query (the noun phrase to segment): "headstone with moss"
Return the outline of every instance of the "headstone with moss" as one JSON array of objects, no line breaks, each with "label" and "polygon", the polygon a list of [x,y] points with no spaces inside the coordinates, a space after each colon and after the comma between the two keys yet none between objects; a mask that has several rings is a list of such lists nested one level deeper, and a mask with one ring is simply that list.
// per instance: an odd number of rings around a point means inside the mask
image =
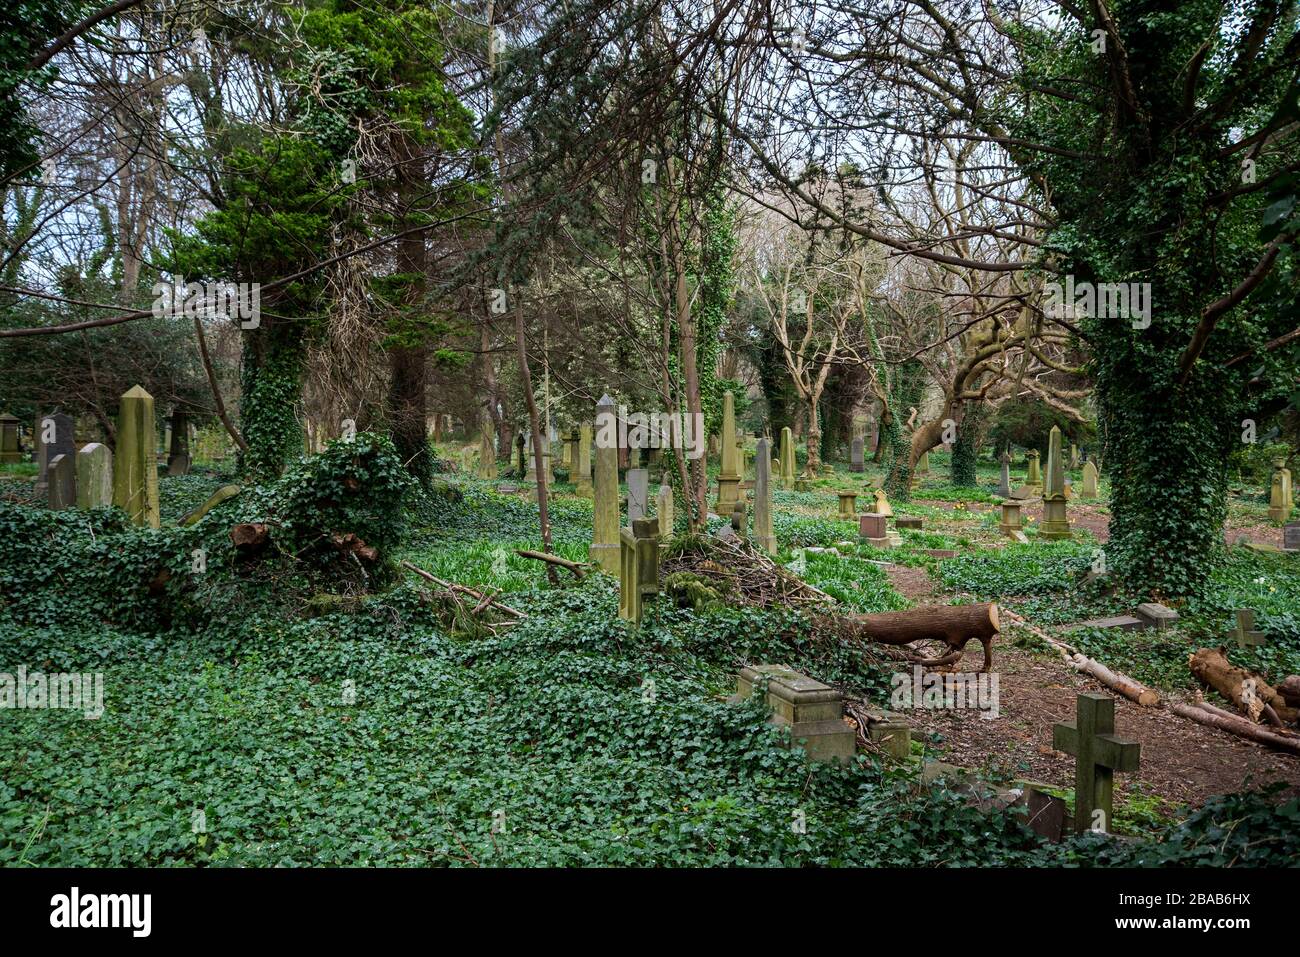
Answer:
[{"label": "headstone with moss", "polygon": [[795,467],[796,459],[791,428],[783,427],[781,431],[780,459],[781,463],[781,484],[784,489],[789,490],[793,487],[795,479]]},{"label": "headstone with moss", "polygon": [[640,518],[631,522],[631,527],[620,530],[619,572],[620,580],[620,598],[619,617],[637,624],[643,619],[645,602],[659,593],[659,524],[657,518]]},{"label": "headstone with moss", "polygon": [[1043,517],[1039,532],[1041,537],[1051,540],[1066,539],[1071,537],[1065,483],[1065,472],[1062,454],[1062,434],[1058,426],[1053,426],[1050,433],[1048,465],[1045,479],[1043,497]]},{"label": "headstone with moss", "polygon": [[134,524],[158,528],[160,524],[156,448],[156,432],[153,397],[138,384],[121,397],[117,425],[116,449],[114,459],[114,504],[126,511]]},{"label": "headstone with moss", "polygon": [[648,470],[641,468],[630,468],[626,475],[626,482],[628,491],[627,500],[628,504],[627,513],[629,526],[636,520],[646,517],[649,513],[649,475]]},{"label": "headstone with moss", "polygon": [[1081,497],[1085,499],[1095,499],[1098,495],[1098,472],[1095,464],[1091,461],[1086,461],[1082,468],[1082,486]]},{"label": "headstone with moss", "polygon": [[5,413],[0,416],[0,463],[16,463],[22,461],[22,453],[20,437],[20,420],[15,416]]},{"label": "headstone with moss", "polygon": [[577,494],[586,498],[591,498],[593,493],[591,461],[593,428],[591,424],[585,423],[580,426],[577,453],[576,475],[575,480]]},{"label": "headstone with moss", "polygon": [[758,439],[755,455],[755,473],[753,534],[756,544],[770,554],[775,554],[777,550],[777,543],[774,531],[771,464],[769,443],[766,437]]},{"label": "headstone with moss", "polygon": [[1269,508],[1268,513],[1271,521],[1280,524],[1286,522],[1289,518],[1294,505],[1294,501],[1292,485],[1292,474],[1285,466],[1285,459],[1280,458],[1275,461],[1270,488]]},{"label": "headstone with moss", "polygon": [[859,436],[853,439],[851,444],[850,461],[850,471],[857,473],[863,472],[865,468],[864,445],[863,437]]},{"label": "headstone with moss", "polygon": [[661,538],[668,539],[673,535],[675,518],[674,511],[674,497],[672,487],[665,475],[656,498],[656,512],[659,522]]},{"label": "headstone with moss", "polygon": [[[619,574],[620,521],[617,443],[598,443],[595,450],[594,477],[593,541],[589,551],[589,558],[610,574]],[[607,395],[601,399],[596,408],[596,421],[602,422],[615,414],[614,400]]]},{"label": "headstone with moss", "polygon": [[78,451],[76,458],[77,507],[85,509],[107,507],[112,504],[113,488],[113,453],[107,446],[100,443],[88,443]]},{"label": "headstone with moss", "polygon": [[67,453],[61,453],[49,461],[47,472],[47,501],[49,509],[54,510],[70,509],[76,507],[76,480],[75,455]]}]

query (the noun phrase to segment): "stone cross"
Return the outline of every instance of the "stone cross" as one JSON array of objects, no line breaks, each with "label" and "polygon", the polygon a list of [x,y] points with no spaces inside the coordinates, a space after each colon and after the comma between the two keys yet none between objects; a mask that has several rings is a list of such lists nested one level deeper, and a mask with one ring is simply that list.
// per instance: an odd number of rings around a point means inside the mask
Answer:
[{"label": "stone cross", "polygon": [[15,463],[22,461],[22,454],[19,430],[20,420],[14,416],[7,413],[0,415],[0,463]]},{"label": "stone cross", "polygon": [[48,508],[52,510],[68,509],[76,506],[76,484],[75,455],[68,453],[60,453],[49,461],[47,473],[47,494]]},{"label": "stone cross", "polygon": [[659,533],[662,538],[670,538],[674,533],[674,498],[672,486],[664,475],[656,500],[656,513],[659,520]]},{"label": "stone cross", "polygon": [[642,518],[632,521],[630,529],[621,529],[619,558],[620,592],[619,616],[638,625],[642,620],[645,600],[655,596],[659,589],[659,545],[658,536],[659,522],[657,518]]},{"label": "stone cross", "polygon": [[1098,494],[1098,472],[1095,465],[1091,460],[1084,463],[1082,470],[1082,488],[1081,497],[1085,499],[1095,499]]},{"label": "stone cross", "polygon": [[719,515],[730,515],[738,496],[741,477],[738,466],[734,403],[734,396],[729,389],[723,393],[723,410],[722,433],[720,439],[721,465],[718,477],[718,496],[715,509]]},{"label": "stone cross", "polygon": [[796,458],[794,449],[792,432],[789,427],[782,427],[780,442],[781,482],[783,488],[787,490],[793,488],[795,476],[795,464]]},{"label": "stone cross", "polygon": [[114,459],[114,485],[113,504],[127,512],[134,524],[158,528],[160,521],[156,452],[156,434],[153,397],[138,384],[121,396],[117,424],[116,449]]},{"label": "stone cross", "polygon": [[1004,498],[1010,497],[1011,493],[1010,478],[1010,468],[1011,456],[1009,451],[1004,451],[1001,457],[1001,470],[1000,481],[997,494]]},{"label": "stone cross", "polygon": [[1075,831],[1080,834],[1090,830],[1109,832],[1112,818],[1113,794],[1113,775],[1115,771],[1129,772],[1138,770],[1140,747],[1136,742],[1118,738],[1114,734],[1114,699],[1107,694],[1087,693],[1078,695],[1076,721],[1053,725],[1053,748],[1076,757],[1075,814]]},{"label": "stone cross", "polygon": [[579,429],[579,435],[576,468],[576,491],[578,495],[587,498],[592,497],[593,492],[591,472],[591,455],[593,436],[593,426],[589,423],[583,423]]},{"label": "stone cross", "polygon": [[647,517],[649,513],[649,475],[648,470],[641,468],[630,468],[626,474],[626,482],[628,491],[627,498],[628,506],[627,510],[629,528],[634,521]]},{"label": "stone cross", "polygon": [[88,443],[76,455],[76,470],[77,506],[85,509],[111,506],[113,493],[113,453],[107,446],[99,443]]},{"label": "stone cross", "polygon": [[1243,648],[1266,645],[1266,634],[1254,628],[1254,611],[1249,609],[1237,609],[1235,613],[1235,629],[1228,633],[1228,637],[1233,638],[1238,648]]},{"label": "stone cross", "polygon": [[[617,443],[607,443],[608,448],[597,442],[595,461],[593,527],[593,542],[589,550],[589,558],[611,574],[619,573],[620,553],[618,465],[618,454]],[[606,395],[600,401],[596,408],[597,421],[610,421],[605,416],[611,417],[616,413],[613,399]]]},{"label": "stone cross", "polygon": [[777,541],[774,533],[770,450],[768,439],[764,437],[758,440],[755,453],[756,473],[754,491],[754,524],[753,535],[756,543],[770,554],[777,553]]},{"label": "stone cross", "polygon": [[863,472],[865,467],[864,462],[864,440],[860,437],[856,437],[852,440],[851,447],[850,471],[857,473]]}]

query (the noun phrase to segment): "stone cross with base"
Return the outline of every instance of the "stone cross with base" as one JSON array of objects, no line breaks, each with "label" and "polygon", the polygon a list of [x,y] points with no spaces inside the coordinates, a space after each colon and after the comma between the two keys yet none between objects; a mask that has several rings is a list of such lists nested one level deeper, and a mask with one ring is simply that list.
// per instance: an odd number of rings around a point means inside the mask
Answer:
[{"label": "stone cross with base", "polygon": [[1139,765],[1140,745],[1135,742],[1118,738],[1114,734],[1114,699],[1107,694],[1087,693],[1078,695],[1076,704],[1077,716],[1075,722],[1060,723],[1053,725],[1053,748],[1076,757],[1075,808],[1075,831],[1080,834],[1090,830],[1109,832],[1113,805],[1113,773],[1136,771]]},{"label": "stone cross with base", "polygon": [[1234,629],[1228,633],[1229,637],[1233,638],[1239,648],[1243,648],[1266,645],[1266,634],[1262,631],[1256,630],[1254,624],[1254,611],[1249,609],[1238,609],[1235,613],[1236,620]]}]

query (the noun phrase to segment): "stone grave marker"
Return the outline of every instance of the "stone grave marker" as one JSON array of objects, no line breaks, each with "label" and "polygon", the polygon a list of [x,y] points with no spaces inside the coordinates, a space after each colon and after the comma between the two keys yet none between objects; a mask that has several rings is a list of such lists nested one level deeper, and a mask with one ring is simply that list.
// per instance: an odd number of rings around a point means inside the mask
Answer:
[{"label": "stone grave marker", "polygon": [[114,486],[113,503],[127,512],[134,524],[158,528],[160,524],[156,448],[156,435],[153,397],[138,384],[121,397],[117,425],[116,448],[114,458]]},{"label": "stone grave marker", "polygon": [[1043,518],[1039,530],[1040,537],[1051,540],[1068,539],[1071,535],[1068,517],[1064,464],[1062,458],[1062,434],[1058,426],[1053,426],[1050,433],[1048,465],[1043,488]]},{"label": "stone grave marker", "polygon": [[718,477],[718,497],[716,503],[716,510],[719,515],[730,515],[738,496],[741,477],[738,466],[734,403],[734,397],[730,390],[723,392],[723,410],[722,433],[720,439],[721,466]]},{"label": "stone grave marker", "polygon": [[895,528],[900,529],[921,530],[923,525],[923,521],[921,517],[917,516],[900,515],[895,517]]},{"label": "stone grave marker", "polygon": [[863,438],[859,436],[853,439],[851,445],[851,451],[850,472],[861,473],[865,471],[864,441]]},{"label": "stone grave marker", "polygon": [[1114,699],[1107,694],[1087,693],[1076,697],[1076,721],[1055,724],[1053,728],[1053,748],[1076,757],[1075,814],[1075,832],[1081,834],[1089,830],[1109,832],[1113,814],[1113,775],[1115,771],[1127,772],[1136,771],[1139,765],[1140,747],[1138,743],[1116,737],[1114,733]]},{"label": "stone grave marker", "polygon": [[620,599],[619,616],[636,624],[642,622],[645,601],[657,595],[659,588],[659,523],[657,518],[640,518],[633,521],[630,528],[620,529]]},{"label": "stone grave marker", "polygon": [[1236,609],[1235,614],[1235,628],[1228,633],[1227,637],[1234,641],[1238,648],[1245,648],[1266,645],[1266,633],[1255,629],[1254,624],[1254,611],[1250,609]]},{"label": "stone grave marker", "polygon": [[756,544],[770,554],[777,553],[777,542],[774,531],[770,450],[768,439],[764,437],[759,439],[756,446],[755,460],[756,472],[754,492],[754,524],[753,533]]},{"label": "stone grave marker", "polygon": [[47,472],[47,500],[49,509],[54,510],[73,508],[77,505],[75,454],[61,453],[49,460]]},{"label": "stone grave marker", "polygon": [[205,503],[178,519],[178,524],[182,526],[192,526],[202,519],[209,511],[240,492],[241,486],[233,484],[220,487]]},{"label": "stone grave marker", "polygon": [[890,544],[887,531],[887,516],[876,513],[864,513],[859,516],[859,537],[860,541],[878,548],[888,548]]},{"label": "stone grave marker", "polygon": [[661,538],[666,539],[671,538],[674,533],[674,499],[673,490],[665,475],[660,487],[656,501],[656,512],[659,522]]},{"label": "stone grave marker", "polygon": [[1176,626],[1180,616],[1177,611],[1159,603],[1153,602],[1146,602],[1138,605],[1135,611],[1136,616],[1141,619],[1146,627],[1162,631],[1168,630]]},{"label": "stone grave marker", "polygon": [[916,474],[921,475],[927,475],[930,471],[929,453],[928,450],[922,454],[917,463],[916,470]]},{"label": "stone grave marker", "polygon": [[742,668],[737,679],[737,692],[733,700],[743,700],[765,691],[766,703],[772,712],[771,723],[790,727],[792,744],[802,747],[808,760],[850,763],[856,752],[856,733],[843,719],[843,697],[837,690],[782,665],[752,665]]},{"label": "stone grave marker", "polygon": [[1098,472],[1096,467],[1092,460],[1084,463],[1082,470],[1082,488],[1081,497],[1085,499],[1095,499],[1098,495]]},{"label": "stone grave marker", "polygon": [[792,430],[788,427],[783,427],[781,433],[780,457],[781,465],[781,484],[784,489],[789,490],[794,487],[796,457],[793,442]]},{"label": "stone grave marker", "polygon": [[1027,453],[1028,469],[1025,485],[1032,490],[1034,495],[1040,495],[1043,491],[1043,481],[1040,468],[1040,453],[1034,448]]},{"label": "stone grave marker", "polygon": [[1291,471],[1285,467],[1285,459],[1278,458],[1274,463],[1275,467],[1270,488],[1270,501],[1268,513],[1270,520],[1276,523],[1284,523],[1289,519],[1294,503]]},{"label": "stone grave marker", "polygon": [[75,454],[74,421],[70,416],[60,413],[37,417],[34,438],[36,450],[36,459],[39,469],[36,481],[35,491],[38,497],[45,497],[47,493],[49,464],[56,455],[66,454],[70,456]]},{"label": "stone grave marker", "polygon": [[1007,498],[1011,496],[1010,475],[1010,470],[1011,456],[1009,451],[1004,451],[1001,457],[1001,467],[1000,480],[997,492],[1000,497]]},{"label": "stone grave marker", "polygon": [[731,529],[740,539],[748,539],[748,511],[746,501],[742,498],[733,503],[731,514]]},{"label": "stone grave marker", "polygon": [[1282,549],[1289,551],[1293,551],[1300,550],[1300,521],[1285,524],[1283,528],[1283,538]]},{"label": "stone grave marker", "polygon": [[838,492],[839,508],[838,516],[842,519],[853,519],[856,514],[856,503],[857,493],[853,492],[842,492]]},{"label": "stone grave marker", "polygon": [[[598,444],[595,450],[594,477],[593,542],[589,550],[589,559],[611,574],[619,573],[620,566],[620,530],[618,471],[618,451],[616,444],[610,443],[608,449]],[[596,421],[608,421],[602,415],[614,416],[615,412],[614,400],[607,395],[601,399],[596,408]]]},{"label": "stone grave marker", "polygon": [[626,480],[628,491],[627,497],[628,507],[627,512],[629,526],[635,521],[646,517],[649,513],[649,474],[647,469],[639,468],[632,468],[627,471]]},{"label": "stone grave marker", "polygon": [[1020,502],[1015,500],[1006,500],[1001,505],[1001,520],[999,526],[1000,532],[1009,537],[1014,537],[1014,533],[1023,533],[1023,528]]},{"label": "stone grave marker", "polygon": [[168,431],[167,448],[168,446],[167,474],[172,477],[187,475],[191,467],[191,459],[189,447],[189,434],[188,417],[184,411],[174,410],[171,416]]},{"label": "stone grave marker", "polygon": [[576,473],[575,481],[577,494],[582,497],[590,499],[593,495],[591,459],[593,436],[593,426],[589,423],[585,423],[580,426],[578,443]]},{"label": "stone grave marker", "polygon": [[893,511],[887,499],[886,492],[882,489],[877,489],[873,492],[875,501],[873,511],[878,514],[888,517],[893,517]]},{"label": "stone grave marker", "polygon": [[113,454],[107,446],[100,443],[88,443],[79,450],[76,457],[76,473],[77,507],[85,509],[111,506],[113,494]]},{"label": "stone grave marker", "polygon": [[5,413],[0,416],[0,463],[14,463],[22,461],[22,451],[20,437],[20,420],[15,416]]}]

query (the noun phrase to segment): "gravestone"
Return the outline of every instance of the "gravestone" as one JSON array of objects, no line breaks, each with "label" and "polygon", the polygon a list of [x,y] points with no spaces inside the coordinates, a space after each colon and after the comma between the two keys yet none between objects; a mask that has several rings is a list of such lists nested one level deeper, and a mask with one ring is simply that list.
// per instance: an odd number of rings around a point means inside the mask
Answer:
[{"label": "gravestone", "polygon": [[1020,502],[1015,500],[1009,500],[1002,503],[1001,508],[1001,519],[999,528],[1003,535],[1015,538],[1014,533],[1023,533],[1023,528]]},{"label": "gravestone", "polygon": [[1001,457],[1001,469],[1000,480],[997,492],[1000,497],[1007,498],[1011,496],[1010,475],[1010,470],[1011,456],[1009,451],[1004,451]]},{"label": "gravestone", "polygon": [[843,719],[843,697],[837,690],[782,665],[753,665],[742,668],[737,679],[737,692],[732,701],[747,699],[757,693],[765,693],[766,703],[772,712],[771,723],[790,727],[792,744],[802,747],[807,757],[815,761],[851,762],[856,751],[856,733]]},{"label": "gravestone", "polygon": [[[620,529],[617,443],[608,443],[608,448],[598,442],[595,450],[594,477],[593,542],[589,550],[589,558],[611,574],[617,574],[620,566]],[[596,421],[608,421],[602,416],[613,416],[615,412],[614,401],[606,394],[596,408]]]},{"label": "gravestone", "polygon": [[777,553],[777,543],[774,531],[773,513],[771,464],[768,439],[764,437],[757,441],[755,456],[754,521],[754,537],[757,544],[771,555]]},{"label": "gravestone", "polygon": [[729,516],[739,495],[740,476],[738,465],[735,421],[734,398],[730,390],[723,392],[723,410],[722,433],[720,439],[721,466],[718,478],[718,496],[715,509],[720,516]]},{"label": "gravestone", "polygon": [[659,522],[659,534],[664,540],[672,537],[674,530],[674,497],[672,487],[665,474],[656,499],[656,511]]},{"label": "gravestone", "polygon": [[156,453],[156,434],[153,397],[138,384],[121,397],[117,423],[117,432],[113,475],[114,483],[113,504],[125,510],[134,524],[158,528],[160,523]]},{"label": "gravestone", "polygon": [[529,435],[528,442],[525,451],[525,460],[526,470],[524,474],[524,481],[529,482],[536,483],[538,479],[536,456],[536,437]]},{"label": "gravestone", "polygon": [[914,516],[900,515],[895,518],[895,528],[902,529],[906,529],[918,531],[922,529],[923,523],[923,519],[918,516]]},{"label": "gravestone", "polygon": [[633,521],[630,528],[619,529],[620,617],[639,625],[643,617],[645,601],[658,594],[659,584],[659,558],[658,519],[639,518]]},{"label": "gravestone", "polygon": [[886,492],[882,489],[875,489],[873,493],[875,499],[873,512],[888,517],[893,517],[894,513],[887,499]]},{"label": "gravestone", "polygon": [[593,428],[591,424],[585,423],[579,427],[578,455],[576,469],[576,490],[578,495],[587,498],[591,498],[593,494],[591,471],[591,459],[593,435]]},{"label": "gravestone", "polygon": [[[76,451],[73,419],[65,414],[58,413],[37,418],[34,436],[36,451],[36,460],[39,467],[35,489],[37,496],[43,499],[47,494],[49,464],[55,456],[65,454],[72,456]],[[152,442],[149,455],[153,455]]]},{"label": "gravestone", "polygon": [[858,473],[864,472],[865,468],[864,441],[861,437],[857,437],[852,440],[851,447],[851,452],[850,471]]},{"label": "gravestone", "polygon": [[1285,459],[1277,459],[1274,464],[1275,468],[1272,478],[1270,489],[1270,501],[1268,513],[1270,520],[1276,523],[1284,523],[1289,519],[1294,503],[1291,471],[1285,467]]},{"label": "gravestone", "polygon": [[572,429],[561,437],[563,442],[561,456],[561,464],[566,470],[571,471],[574,459],[573,448],[577,440],[576,434]]},{"label": "gravestone", "polygon": [[75,454],[61,453],[50,459],[47,471],[47,501],[49,510],[73,509],[77,503]]},{"label": "gravestone", "polygon": [[642,449],[638,446],[630,446],[628,453],[628,470],[641,469]]},{"label": "gravestone", "polygon": [[1086,461],[1082,468],[1082,488],[1081,497],[1085,499],[1095,499],[1098,495],[1098,473],[1095,464],[1091,461]]},{"label": "gravestone", "polygon": [[1075,832],[1081,834],[1091,830],[1109,832],[1112,819],[1113,799],[1113,775],[1115,771],[1130,772],[1139,769],[1140,744],[1114,736],[1114,699],[1106,694],[1086,693],[1076,697],[1076,721],[1055,724],[1053,728],[1053,748],[1076,757],[1075,812]]},{"label": "gravestone", "polygon": [[100,443],[89,443],[79,450],[76,457],[76,471],[77,507],[85,509],[111,506],[113,493],[113,454],[107,446]]},{"label": "gravestone", "polygon": [[1134,613],[1144,622],[1146,627],[1162,631],[1168,630],[1175,627],[1180,618],[1179,613],[1173,609],[1157,602],[1146,602],[1138,605]]},{"label": "gravestone", "polygon": [[480,425],[480,449],[477,474],[480,479],[489,480],[497,478],[498,472],[496,449],[495,431],[490,418],[484,417]]},{"label": "gravestone", "polygon": [[1069,468],[1072,470],[1076,470],[1080,468],[1080,452],[1077,446],[1072,443],[1070,453]]},{"label": "gravestone", "polygon": [[1049,438],[1049,451],[1047,472],[1044,478],[1043,497],[1043,516],[1039,531],[1040,537],[1050,540],[1067,539],[1071,537],[1065,488],[1065,471],[1062,456],[1062,434],[1058,426],[1052,426]]},{"label": "gravestone", "polygon": [[890,546],[887,529],[887,516],[875,513],[864,513],[859,516],[859,538],[861,542],[879,548],[886,548]]},{"label": "gravestone", "polygon": [[731,515],[731,530],[742,539],[746,539],[748,535],[748,511],[746,501],[742,498],[733,503]]},{"label": "gravestone", "polygon": [[22,461],[22,451],[20,437],[20,420],[14,416],[7,413],[0,415],[0,463],[14,463]]},{"label": "gravestone", "polygon": [[627,498],[628,506],[627,510],[629,527],[636,520],[645,518],[649,513],[649,475],[648,470],[640,468],[632,468],[626,472],[626,482],[628,490]]},{"label": "gravestone", "polygon": [[525,449],[525,437],[520,433],[515,439],[516,453],[516,462],[515,466],[517,475],[524,476],[527,471]]},{"label": "gravestone", "polygon": [[1035,449],[1027,452],[1028,470],[1025,485],[1031,490],[1034,495],[1041,495],[1043,491],[1043,481],[1040,469],[1040,453]]},{"label": "gravestone", "polygon": [[1235,614],[1235,628],[1228,633],[1227,637],[1235,642],[1237,647],[1244,648],[1266,645],[1266,634],[1254,628],[1254,611],[1250,609],[1236,609]]},{"label": "gravestone", "polygon": [[232,484],[220,487],[210,498],[197,508],[178,519],[178,524],[182,526],[192,526],[202,519],[209,511],[240,492],[242,486]]},{"label": "gravestone", "polygon": [[924,475],[930,472],[929,452],[927,451],[922,454],[917,463],[915,471],[917,475]]},{"label": "gravestone", "polygon": [[580,455],[580,430],[574,426],[565,434],[565,450],[564,463],[569,474],[569,481],[577,485],[577,468]]},{"label": "gravestone", "polygon": [[795,467],[796,457],[793,442],[792,430],[788,427],[783,427],[781,431],[780,459],[781,463],[781,484],[784,489],[789,490],[794,487],[795,477]]},{"label": "gravestone", "polygon": [[191,465],[191,458],[189,448],[189,434],[188,417],[184,411],[174,410],[170,419],[167,444],[168,449],[167,474],[172,477],[188,475]]},{"label": "gravestone", "polygon": [[839,518],[852,520],[856,514],[856,503],[857,493],[853,492],[838,492],[839,506]]},{"label": "gravestone", "polygon": [[1283,528],[1283,538],[1282,549],[1289,551],[1300,550],[1300,522],[1292,522],[1287,524]]}]

